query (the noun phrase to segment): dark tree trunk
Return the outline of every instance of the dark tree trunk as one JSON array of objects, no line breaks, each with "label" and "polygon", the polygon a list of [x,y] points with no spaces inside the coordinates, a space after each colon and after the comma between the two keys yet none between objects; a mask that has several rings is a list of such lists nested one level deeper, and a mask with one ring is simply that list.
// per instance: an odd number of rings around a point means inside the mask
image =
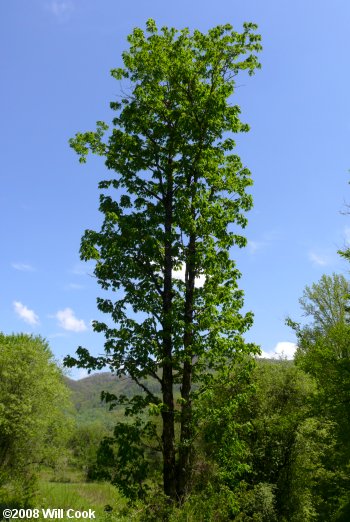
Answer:
[{"label": "dark tree trunk", "polygon": [[182,501],[189,492],[192,472],[192,438],[193,434],[192,421],[192,407],[190,394],[192,385],[193,355],[193,311],[195,276],[195,235],[192,234],[189,241],[186,265],[186,273],[185,277],[186,289],[184,317],[185,326],[183,343],[184,345],[185,358],[184,362],[181,389],[181,425],[179,454],[177,471],[177,490],[178,498]]},{"label": "dark tree trunk", "polygon": [[176,476],[175,469],[176,465],[175,452],[175,428],[173,386],[172,340],[172,320],[171,316],[172,308],[172,269],[173,263],[172,240],[172,216],[173,196],[172,177],[170,174],[167,183],[167,191],[165,199],[165,255],[164,278],[163,307],[163,362],[162,391],[164,407],[162,412],[163,430],[162,434],[163,450],[163,475],[164,493],[173,500],[176,501]]},{"label": "dark tree trunk", "polygon": [[181,427],[179,453],[177,469],[177,495],[180,501],[183,501],[189,492],[189,488],[192,474],[192,420],[192,406],[190,397],[192,374],[192,362],[184,362],[183,375],[181,390],[181,396],[183,400],[181,411]]},{"label": "dark tree trunk", "polygon": [[173,377],[171,364],[164,364],[163,371],[163,402],[165,407],[162,413],[163,427],[162,439],[163,445],[163,477],[164,493],[173,500],[176,500],[176,486],[175,463],[175,452],[174,413],[173,386]]}]

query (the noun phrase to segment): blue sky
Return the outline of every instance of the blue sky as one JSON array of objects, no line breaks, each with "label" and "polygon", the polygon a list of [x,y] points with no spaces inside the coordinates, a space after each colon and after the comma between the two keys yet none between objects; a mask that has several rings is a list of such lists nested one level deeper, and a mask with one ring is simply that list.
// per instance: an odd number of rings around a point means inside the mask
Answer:
[{"label": "blue sky", "polygon": [[[86,346],[95,354],[103,351],[103,337],[91,331],[90,320],[97,318],[96,298],[101,292],[91,275],[93,267],[79,261],[80,238],[85,228],[99,227],[97,182],[105,176],[103,162],[93,158],[81,167],[67,141],[78,131],[94,129],[96,120],[111,121],[110,103],[119,92],[119,84],[110,77],[109,70],[121,64],[121,52],[127,48],[126,38],[135,26],[144,27],[147,18],[154,18],[158,25],[197,28],[204,31],[217,24],[230,23],[239,31],[244,21],[256,22],[263,37],[262,68],[254,77],[238,79],[234,102],[241,106],[243,120],[251,125],[250,133],[237,137],[237,152],[252,173],[254,205],[246,232],[249,242],[247,249],[232,253],[242,274],[241,286],[245,291],[246,309],[255,312],[255,324],[246,338],[261,345],[265,353],[290,348],[295,340],[293,334],[284,324],[285,316],[301,319],[298,301],[306,284],[318,281],[323,273],[339,272],[347,275],[350,266],[336,254],[350,239],[350,217],[339,213],[350,198],[349,106],[350,52],[349,32],[350,6],[348,0],[319,1],[243,0],[198,0],[173,2],[132,0],[128,2],[85,0],[13,0],[0,4],[1,81],[0,86],[1,184],[0,198],[1,276],[0,299],[0,330],[7,333],[24,331],[45,336],[58,359],[75,352],[78,345]],[[74,371],[73,376],[81,376],[82,372]]]}]

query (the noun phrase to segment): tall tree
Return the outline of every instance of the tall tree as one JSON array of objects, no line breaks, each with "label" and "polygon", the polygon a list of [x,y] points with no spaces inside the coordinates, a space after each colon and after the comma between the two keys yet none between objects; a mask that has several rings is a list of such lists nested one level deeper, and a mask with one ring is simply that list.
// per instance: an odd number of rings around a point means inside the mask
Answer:
[{"label": "tall tree", "polygon": [[[214,27],[206,33],[164,27],[158,31],[154,20],[148,20],[146,33],[137,27],[128,38],[130,49],[123,53],[124,67],[112,70],[112,77],[129,83],[128,92],[110,105],[116,113],[108,140],[103,137],[109,126],[99,121],[95,132],[78,133],[70,142],[84,163],[89,150],[103,157],[112,175],[100,182],[100,211],[105,215],[101,231],[86,230],[82,240],[80,253],[83,260],[96,260],[95,274],[103,290],[119,292],[115,301],[108,295],[97,300],[99,310],[112,316],[115,326],[95,320],[94,330],[106,334],[105,356],[92,357],[86,348],[78,348],[78,359],[68,357],[65,363],[93,369],[108,365],[118,375],[129,375],[145,392],[129,401],[128,410],[137,413],[152,404],[161,413],[164,493],[172,499],[183,499],[190,486],[194,432],[193,417],[193,383],[200,387],[209,385],[215,372],[254,347],[245,344],[242,335],[252,323],[252,313],[240,314],[244,295],[236,286],[240,274],[229,254],[232,246],[244,247],[246,243],[238,228],[246,225],[245,212],[252,207],[252,197],[245,191],[252,183],[249,171],[232,151],[235,144],[229,133],[248,132],[248,126],[239,120],[240,108],[228,102],[235,88],[235,76],[245,70],[251,75],[259,65],[256,54],[262,47],[254,24],[246,23],[241,33],[234,31],[231,25]],[[146,380],[150,376],[159,384],[160,394],[154,393]],[[175,384],[180,384],[181,400],[176,408],[174,394]],[[175,433],[176,421],[180,424],[178,442]]]}]

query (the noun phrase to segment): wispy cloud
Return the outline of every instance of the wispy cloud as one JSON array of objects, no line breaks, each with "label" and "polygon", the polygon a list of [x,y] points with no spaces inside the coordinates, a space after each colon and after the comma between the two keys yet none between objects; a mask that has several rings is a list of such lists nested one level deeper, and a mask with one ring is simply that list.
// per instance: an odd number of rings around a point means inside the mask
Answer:
[{"label": "wispy cloud", "polygon": [[48,338],[51,339],[66,337],[67,337],[68,334],[67,334],[63,332],[59,332],[55,333],[48,335]]},{"label": "wispy cloud", "polygon": [[70,271],[72,274],[80,276],[92,275],[93,274],[94,266],[94,262],[92,261],[90,262],[82,262],[76,263],[72,269]]},{"label": "wispy cloud", "polygon": [[87,327],[84,320],[76,318],[75,314],[71,308],[66,308],[63,310],[61,310],[56,313],[55,316],[58,320],[59,326],[65,330],[69,331],[80,332],[87,330]]},{"label": "wispy cloud", "polygon": [[258,241],[248,240],[248,244],[247,244],[249,252],[252,254],[254,254],[259,250],[260,250],[265,247],[267,243],[263,241]]},{"label": "wispy cloud", "polygon": [[263,350],[259,357],[264,358],[277,359],[284,358],[289,360],[293,359],[297,348],[297,346],[294,342],[283,341],[282,342],[278,342],[273,350],[267,352]]},{"label": "wispy cloud", "polygon": [[325,254],[321,254],[311,251],[310,251],[308,255],[309,258],[312,263],[319,266],[326,266],[331,263],[330,262],[329,255]]},{"label": "wispy cloud", "polygon": [[69,283],[65,288],[68,290],[80,290],[84,288],[84,286],[80,284],[73,283]]},{"label": "wispy cloud", "polygon": [[82,379],[83,379],[89,376],[89,374],[88,370],[82,368],[76,369],[78,368],[63,368],[64,372],[64,376],[65,375],[71,379],[76,381]]},{"label": "wispy cloud", "polygon": [[249,253],[253,255],[258,252],[268,247],[273,243],[277,241],[281,240],[281,233],[277,230],[271,230],[262,234],[261,238],[257,240],[248,239],[247,247]]},{"label": "wispy cloud", "polygon": [[16,301],[14,301],[13,305],[15,311],[17,315],[27,323],[33,326],[39,324],[39,318],[35,312],[24,305],[20,302]]},{"label": "wispy cloud", "polygon": [[46,6],[50,13],[60,20],[67,19],[68,19],[74,9],[74,5],[71,1],[67,0],[51,0],[53,1],[47,3]]},{"label": "wispy cloud", "polygon": [[31,272],[35,271],[34,266],[33,268],[30,264],[20,263],[12,263],[12,267],[17,270],[20,271],[27,272]]},{"label": "wispy cloud", "polygon": [[350,243],[350,227],[345,227],[344,230],[344,237],[347,247]]}]

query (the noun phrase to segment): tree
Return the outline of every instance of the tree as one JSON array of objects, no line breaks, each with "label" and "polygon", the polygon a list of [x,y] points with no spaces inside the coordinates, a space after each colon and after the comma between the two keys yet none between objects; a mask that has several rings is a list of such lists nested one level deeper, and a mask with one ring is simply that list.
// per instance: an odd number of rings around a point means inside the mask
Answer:
[{"label": "tree", "polygon": [[340,419],[350,418],[350,411],[348,407],[348,397],[350,386],[350,350],[349,346],[350,332],[350,325],[348,319],[348,302],[350,294],[350,284],[343,275],[334,274],[331,276],[323,275],[318,283],[314,283],[311,287],[306,287],[300,302],[305,314],[312,319],[311,323],[302,326],[292,321],[288,320],[289,325],[295,330],[298,341],[298,346],[295,359],[297,364],[307,372],[315,377],[323,396],[322,404],[328,408],[329,412],[337,410]]},{"label": "tree", "polygon": [[[254,351],[254,347],[245,344],[242,335],[252,323],[252,313],[242,315],[243,293],[236,284],[240,274],[229,254],[231,246],[244,247],[247,241],[236,227],[245,227],[247,221],[244,213],[252,207],[252,197],[245,191],[252,183],[249,170],[242,165],[238,156],[230,153],[236,144],[228,133],[247,132],[249,127],[239,120],[240,109],[228,100],[234,91],[236,74],[244,70],[251,75],[259,65],[255,53],[261,49],[260,36],[254,33],[256,26],[247,22],[242,33],[235,32],[231,25],[214,27],[206,33],[163,27],[159,32],[154,21],[148,20],[146,33],[137,27],[128,38],[130,49],[123,53],[124,68],[112,69],[114,79],[130,81],[130,90],[110,106],[116,113],[108,140],[103,138],[109,127],[100,121],[95,132],[78,133],[70,143],[84,163],[89,151],[105,158],[105,164],[111,173],[108,179],[99,182],[100,208],[105,220],[100,231],[86,230],[81,243],[81,259],[96,261],[94,272],[101,287],[109,293],[97,300],[98,310],[111,315],[115,325],[94,321],[94,331],[105,333],[105,356],[93,357],[86,348],[78,347],[78,359],[67,357],[66,364],[93,369],[109,366],[118,376],[128,375],[139,385],[143,393],[129,401],[125,398],[114,398],[114,402],[128,402],[128,412],[136,414],[150,406],[161,414],[162,422],[161,450],[163,457],[164,493],[173,500],[184,498],[190,487],[194,431],[193,418],[193,383],[197,383],[196,393],[204,386],[208,386],[215,372],[245,352]],[[159,394],[152,392],[146,378],[153,378],[159,386]],[[175,405],[174,386],[180,384],[179,407]],[[179,442],[175,440],[175,425],[180,423]]]},{"label": "tree", "polygon": [[9,335],[0,334],[0,488],[5,483],[10,483],[16,479],[20,483],[24,484],[34,476],[36,467],[43,462],[49,464],[56,460],[65,443],[64,434],[69,422],[65,415],[69,409],[68,392],[63,382],[61,373],[54,361],[48,345],[42,338],[23,334]]},{"label": "tree", "polygon": [[[302,492],[297,487],[298,483],[295,479],[295,475],[302,472],[310,478],[309,471],[301,466],[305,458],[305,449],[298,441],[304,425],[312,415],[310,402],[315,390],[313,380],[290,361],[263,361],[258,364],[255,372],[256,394],[250,404],[249,416],[252,427],[248,440],[251,453],[251,474],[247,478],[254,497],[256,488],[260,489],[261,485],[269,486],[274,496],[274,505],[277,520],[309,520],[303,511],[305,504],[304,500],[298,504],[295,499]],[[310,468],[318,464],[319,454],[316,450],[308,462]],[[300,459],[300,466],[296,470],[294,464],[296,459]],[[317,433],[318,424],[312,433]],[[303,485],[306,491],[306,480]]]},{"label": "tree", "polygon": [[108,435],[108,429],[99,421],[97,420],[88,424],[78,425],[71,435],[69,442],[69,447],[72,452],[72,464],[83,471],[87,479],[91,479],[95,478],[96,459],[100,443],[101,443],[102,439]]},{"label": "tree", "polygon": [[317,384],[317,393],[314,403],[314,414],[320,419],[324,419],[333,425],[332,433],[334,440],[332,454],[323,459],[328,478],[320,482],[318,492],[323,504],[322,510],[324,514],[322,520],[328,520],[333,516],[337,509],[349,510],[350,502],[348,493],[350,482],[349,466],[350,458],[349,430],[350,426],[350,410],[349,406],[350,386],[350,325],[348,319],[349,282],[342,276],[334,273],[332,277],[323,275],[319,282],[312,285],[312,290],[307,287],[304,293],[304,298],[300,301],[303,308],[312,319],[311,323],[302,326],[289,320],[290,324],[296,332],[298,348],[296,352],[295,361],[298,367],[314,377]]},{"label": "tree", "polygon": [[350,296],[350,283],[343,275],[333,273],[332,276],[323,275],[318,283],[314,283],[310,286],[305,287],[302,298],[299,300],[305,315],[313,318],[313,326],[324,331],[328,328],[340,322],[346,322],[348,311],[347,302]]}]

